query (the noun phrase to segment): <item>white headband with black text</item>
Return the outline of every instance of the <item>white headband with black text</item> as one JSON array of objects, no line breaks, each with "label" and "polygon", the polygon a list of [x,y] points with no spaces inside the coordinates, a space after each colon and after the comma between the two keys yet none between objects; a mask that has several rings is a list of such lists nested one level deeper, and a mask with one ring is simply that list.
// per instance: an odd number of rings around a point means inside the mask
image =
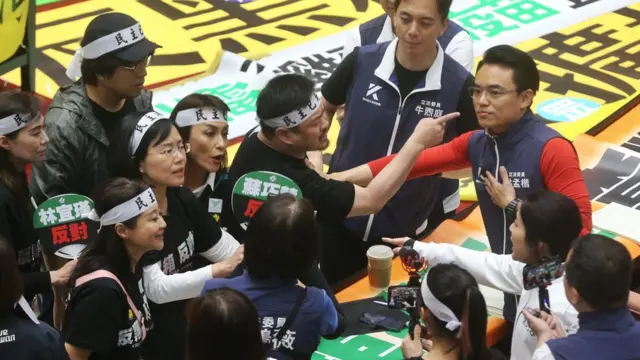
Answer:
[{"label": "white headband with black text", "polygon": [[304,106],[300,108],[294,110],[282,116],[277,117],[269,119],[261,119],[266,125],[272,128],[276,128],[280,127],[291,128],[296,127],[309,118],[310,115],[319,107],[320,103],[320,99],[318,95],[314,92],[311,96],[309,102]]},{"label": "white headband with black text", "polygon": [[34,117],[27,113],[20,114],[14,114],[0,119],[0,135],[6,135],[19,130],[24,127],[33,119],[38,117],[39,113]]},{"label": "white headband with black text", "polygon": [[182,110],[177,113],[175,121],[178,127],[186,127],[194,125],[201,123],[210,122],[227,122],[226,112],[216,108],[210,107],[203,107],[199,108],[193,108]]},{"label": "white headband with black text", "polygon": [[149,128],[157,121],[164,118],[165,120],[166,116],[154,111],[153,112],[149,112],[140,118],[131,136],[129,146],[130,155],[133,156],[137,150],[144,136]]},{"label": "white headband with black text", "polygon": [[136,23],[135,25],[101,37],[82,47],[76,51],[70,64],[67,69],[66,74],[70,79],[74,81],[81,76],[81,64],[83,59],[95,59],[103,55],[131,45],[144,39],[145,37],[140,24]]},{"label": "white headband with black text", "polygon": [[461,327],[461,322],[453,312],[445,305],[434,296],[430,290],[427,284],[427,277],[425,276],[422,282],[421,287],[421,292],[423,303],[435,317],[442,321],[446,323],[446,328],[451,331],[455,331]]},{"label": "white headband with black text", "polygon": [[153,207],[156,201],[153,191],[149,188],[133,198],[107,211],[100,219],[100,227],[107,225],[112,225],[124,222],[131,219],[140,214]]}]

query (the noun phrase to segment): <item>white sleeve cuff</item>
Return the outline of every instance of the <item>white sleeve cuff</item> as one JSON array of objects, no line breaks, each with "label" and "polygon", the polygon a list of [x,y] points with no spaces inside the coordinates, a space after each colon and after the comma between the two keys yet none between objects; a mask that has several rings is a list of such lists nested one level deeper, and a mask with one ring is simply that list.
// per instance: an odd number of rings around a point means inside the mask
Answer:
[{"label": "white sleeve cuff", "polygon": [[222,231],[222,235],[217,244],[208,250],[199,254],[210,261],[210,262],[215,263],[225,260],[231,257],[237,250],[241,246],[238,242],[234,237],[224,230],[220,230]]},{"label": "white sleeve cuff", "polygon": [[143,267],[143,271],[145,290],[148,298],[155,303],[159,304],[176,301],[190,299],[199,295],[206,281],[212,278],[212,271],[211,266],[206,266],[197,270],[171,275],[167,275],[162,272],[159,262],[152,265]]},{"label": "white sleeve cuff", "polygon": [[544,345],[537,348],[536,349],[534,353],[533,352],[532,360],[556,360],[547,344],[544,344]]}]

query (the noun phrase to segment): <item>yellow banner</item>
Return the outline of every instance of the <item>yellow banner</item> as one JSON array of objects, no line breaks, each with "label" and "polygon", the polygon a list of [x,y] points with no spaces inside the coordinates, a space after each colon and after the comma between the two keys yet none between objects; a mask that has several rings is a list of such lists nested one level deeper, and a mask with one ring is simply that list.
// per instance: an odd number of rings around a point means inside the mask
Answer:
[{"label": "yellow banner", "polygon": [[[141,23],[147,37],[164,48],[157,51],[147,75],[147,86],[160,83],[214,69],[222,49],[233,52],[251,59],[256,59],[285,48],[338,32],[361,23],[382,13],[380,6],[375,1],[341,0],[301,0],[297,1],[279,0],[263,0],[242,4],[224,1],[215,1],[215,6],[205,1],[178,1],[160,0],[140,2],[134,1],[92,0],[71,5],[52,11],[38,13],[36,38],[39,52],[36,88],[38,93],[52,98],[58,87],[69,82],[64,71],[70,62],[88,23],[97,15],[113,11],[131,14]],[[17,71],[2,77],[12,83],[19,84],[21,80]],[[3,0],[6,4],[12,1]]]},{"label": "yellow banner", "polygon": [[0,0],[0,63],[4,62],[14,55],[19,47],[22,43],[26,29],[26,25],[28,16],[29,4],[29,0]]}]

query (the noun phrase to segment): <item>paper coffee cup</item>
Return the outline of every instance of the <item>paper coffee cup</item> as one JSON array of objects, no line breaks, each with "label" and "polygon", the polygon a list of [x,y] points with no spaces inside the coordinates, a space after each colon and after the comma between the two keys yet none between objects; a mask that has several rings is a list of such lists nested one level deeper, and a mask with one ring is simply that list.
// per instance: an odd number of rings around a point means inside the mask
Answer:
[{"label": "paper coffee cup", "polygon": [[384,245],[374,245],[369,248],[367,252],[368,262],[368,272],[369,284],[372,289],[378,291],[386,290],[390,285],[392,261],[393,257],[393,251],[388,247]]}]

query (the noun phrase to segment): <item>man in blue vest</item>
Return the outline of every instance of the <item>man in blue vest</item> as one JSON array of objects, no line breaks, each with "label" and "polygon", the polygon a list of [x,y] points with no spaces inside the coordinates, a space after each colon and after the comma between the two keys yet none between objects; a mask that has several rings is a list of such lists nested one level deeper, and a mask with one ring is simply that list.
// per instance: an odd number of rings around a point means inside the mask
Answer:
[{"label": "man in blue vest", "polygon": [[[584,235],[592,230],[591,205],[577,155],[571,143],[560,134],[546,125],[530,109],[535,95],[539,88],[540,77],[535,62],[527,53],[508,45],[499,45],[487,50],[478,65],[474,84],[469,87],[469,98],[473,99],[477,116],[483,131],[472,131],[457,137],[448,143],[424,150],[420,156],[407,180],[444,172],[471,168],[485,229],[493,252],[499,254],[511,254],[510,226],[515,218],[518,200],[543,189],[560,193],[574,200],[580,209]],[[365,186],[394,156],[388,156],[342,173],[331,174],[331,178]],[[505,295],[504,318],[513,324],[516,311],[516,302],[513,295]]]},{"label": "man in blue vest", "polygon": [[631,284],[633,265],[629,253],[623,245],[618,242],[599,235],[586,235],[576,241],[567,258],[565,265],[565,291],[568,299],[579,313],[579,330],[566,338],[561,326],[557,326],[554,317],[542,312],[539,318],[533,315],[533,311],[522,311],[538,338],[538,346],[533,356],[533,360],[567,360],[571,359],[592,360],[606,359],[611,360],[623,360],[640,359],[640,326],[633,317],[628,306],[629,290]]},{"label": "man in blue vest", "polygon": [[[357,46],[362,46],[395,40],[395,31],[392,21],[396,6],[395,1],[381,0],[380,4],[384,10],[384,14],[360,25],[358,28],[351,30],[346,40],[343,50],[343,57],[347,56]],[[446,54],[455,60],[471,73],[474,66],[474,56],[473,41],[470,35],[460,25],[449,19],[444,34],[436,39]],[[441,179],[440,195],[441,203],[437,203],[428,219],[427,230],[434,229],[447,218],[453,217],[460,204],[459,183],[458,179]],[[336,119],[341,124],[344,116],[344,107],[340,107],[336,114]]]},{"label": "man in blue vest", "polygon": [[[444,53],[437,40],[445,32],[451,0],[404,0],[395,2],[394,21],[397,38],[390,42],[359,47],[346,57],[322,87],[323,102],[326,118],[332,118],[339,105],[345,105],[345,113],[337,143],[330,165],[330,172],[342,171],[398,151],[407,140],[421,118],[459,111],[460,117],[449,123],[445,135],[445,142],[465,132],[479,128],[471,100],[466,89],[473,84],[473,76],[460,64]],[[428,217],[437,203],[442,203],[439,194],[441,176],[435,175],[406,184],[376,216],[362,216],[347,220],[342,224],[332,224],[324,228],[325,238],[321,267],[330,283],[335,284],[366,267],[366,250],[369,245],[381,243],[381,236],[414,236],[426,230]]]}]

